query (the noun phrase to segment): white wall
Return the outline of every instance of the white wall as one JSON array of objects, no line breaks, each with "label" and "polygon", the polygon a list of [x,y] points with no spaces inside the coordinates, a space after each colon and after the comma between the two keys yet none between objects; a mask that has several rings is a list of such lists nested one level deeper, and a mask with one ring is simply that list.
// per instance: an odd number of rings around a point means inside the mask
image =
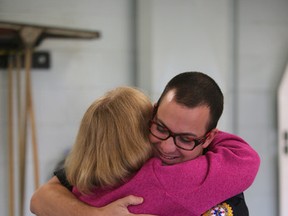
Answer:
[{"label": "white wall", "polygon": [[246,199],[250,205],[251,215],[279,215],[277,210],[278,206],[277,179],[278,173],[277,158],[278,160],[277,119],[277,111],[276,106],[277,90],[282,75],[285,69],[288,59],[288,1],[278,0],[246,0],[238,2],[238,55],[238,72],[239,87],[238,116],[238,133],[251,143],[259,153],[262,161],[259,173],[254,184],[246,194]]},{"label": "white wall", "polygon": [[[79,123],[84,112],[94,99],[103,94],[106,90],[119,85],[132,85],[134,81],[133,65],[131,61],[133,48],[132,39],[132,20],[131,1],[127,0],[116,1],[86,0],[79,1],[75,0],[68,1],[62,0],[53,1],[35,0],[1,0],[0,5],[0,20],[6,20],[54,26],[95,30],[99,30],[102,35],[100,39],[89,41],[61,40],[45,40],[38,49],[50,51],[52,59],[51,69],[42,71],[32,71],[33,92],[36,116],[36,121],[40,163],[40,178],[41,184],[47,180],[55,165],[65,151],[73,144],[78,128]],[[1,178],[0,183],[1,188],[0,203],[0,215],[8,215],[8,179],[7,132],[6,103],[7,79],[6,72],[0,71],[0,88],[1,114],[0,136],[0,174]],[[30,197],[33,191],[32,164],[31,154],[28,157],[28,174],[26,192],[26,215],[30,215],[28,208]],[[31,141],[27,145],[31,147]],[[31,149],[27,151],[31,153]]]},{"label": "white wall", "polygon": [[[75,136],[80,118],[87,107],[95,98],[111,87],[123,84],[133,84],[136,77],[136,83],[156,100],[168,80],[177,73],[189,70],[199,70],[207,73],[217,80],[224,92],[226,100],[224,114],[219,128],[229,131],[233,131],[246,139],[260,154],[262,161],[261,168],[254,184],[245,193],[251,215],[277,215],[277,142],[276,97],[277,87],[288,58],[288,2],[284,0],[247,0],[236,1],[222,0],[218,1],[200,0],[137,0],[137,55],[134,57],[134,1],[93,0],[71,1],[67,4],[66,0],[55,1],[33,0],[0,0],[0,20],[8,20],[98,30],[102,33],[103,38],[93,41],[45,41],[39,48],[49,50],[52,56],[53,64],[49,71],[33,71],[33,93],[35,101],[37,129],[39,145],[41,184],[47,180],[48,174],[67,147],[71,145]],[[0,173],[1,177],[0,182],[1,193],[0,198],[0,215],[8,215],[7,143],[6,73],[1,70],[0,75]],[[28,199],[33,190],[31,177],[26,194]],[[137,67],[137,74],[132,73]],[[136,68],[134,60],[137,60]],[[29,172],[31,174],[31,162]]]},{"label": "white wall", "polygon": [[231,130],[233,122],[233,111],[231,106],[233,89],[233,82],[231,82],[233,74],[232,68],[233,58],[233,18],[231,13],[232,5],[229,0],[223,0],[215,2],[207,1],[201,1],[181,0],[177,1],[169,0],[140,0],[138,6],[139,17],[138,24],[139,33],[138,38],[139,45],[138,56],[138,71],[140,75],[138,82],[141,87],[150,89],[150,93],[153,99],[157,100],[167,82],[175,75],[180,72],[189,71],[203,71],[216,79],[224,92],[226,101],[225,106],[225,112],[221,120],[221,124],[223,128]]}]

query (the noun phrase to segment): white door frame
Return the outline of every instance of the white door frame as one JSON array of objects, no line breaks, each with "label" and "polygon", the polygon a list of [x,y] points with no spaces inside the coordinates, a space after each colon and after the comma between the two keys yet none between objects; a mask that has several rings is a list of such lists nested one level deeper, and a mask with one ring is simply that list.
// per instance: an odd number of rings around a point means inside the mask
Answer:
[{"label": "white door frame", "polygon": [[278,147],[279,159],[279,212],[280,216],[288,216],[288,207],[287,209],[288,201],[288,63],[280,85],[278,91],[278,139],[279,143]]}]

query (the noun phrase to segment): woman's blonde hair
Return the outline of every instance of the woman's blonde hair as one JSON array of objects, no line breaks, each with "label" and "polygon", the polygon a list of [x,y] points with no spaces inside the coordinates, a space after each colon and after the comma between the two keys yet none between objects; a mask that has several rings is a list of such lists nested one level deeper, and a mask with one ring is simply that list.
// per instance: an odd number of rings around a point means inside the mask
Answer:
[{"label": "woman's blonde hair", "polygon": [[68,181],[80,191],[84,193],[89,193],[96,187],[116,186],[122,183],[140,168],[152,154],[152,150],[148,138],[148,123],[152,114],[152,105],[148,97],[139,90],[129,87],[119,87],[108,92],[102,97],[95,101],[87,110],[81,122],[76,141],[72,149],[65,162],[65,168]]}]

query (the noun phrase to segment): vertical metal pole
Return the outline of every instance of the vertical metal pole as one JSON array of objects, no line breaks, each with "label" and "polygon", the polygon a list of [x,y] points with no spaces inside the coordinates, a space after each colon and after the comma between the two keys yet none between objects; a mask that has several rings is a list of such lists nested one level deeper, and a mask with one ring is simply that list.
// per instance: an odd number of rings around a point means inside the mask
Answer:
[{"label": "vertical metal pole", "polygon": [[239,68],[238,61],[239,55],[238,57],[239,49],[239,30],[238,32],[239,24],[239,16],[238,12],[239,8],[239,4],[238,0],[234,0],[232,1],[233,23],[233,28],[232,26],[233,32],[233,46],[232,44],[233,50],[233,69],[232,74],[233,72],[232,80],[231,80],[233,88],[233,96],[232,94],[233,100],[232,104],[233,108],[233,116],[232,114],[233,121],[232,126],[233,126],[232,130],[236,135],[239,131],[238,124],[239,126],[239,107],[238,109],[239,103]]},{"label": "vertical metal pole", "polygon": [[14,158],[13,129],[13,67],[12,56],[9,56],[8,77],[8,122],[9,126],[8,127],[8,136],[9,156],[9,216],[14,216]]},{"label": "vertical metal pole", "polygon": [[25,178],[26,160],[26,142],[27,126],[28,118],[30,119],[31,127],[32,148],[33,152],[34,164],[34,177],[35,189],[39,187],[39,180],[38,161],[38,157],[36,137],[36,128],[33,104],[32,98],[31,81],[31,74],[32,54],[34,45],[36,41],[41,34],[42,33],[42,29],[30,27],[25,27],[20,32],[21,39],[23,40],[25,47],[25,79],[26,83],[25,90],[26,104],[24,112],[24,122],[23,137],[21,147],[20,156],[23,163],[21,164],[22,168],[20,168],[21,175],[20,186],[21,189],[20,194],[20,216],[24,215]]},{"label": "vertical metal pole", "polygon": [[27,47],[29,48],[26,48],[25,57],[26,76],[27,86],[28,107],[28,111],[31,127],[32,148],[33,152],[34,170],[34,180],[35,188],[36,190],[39,186],[39,177],[38,158],[38,153],[36,131],[35,115],[33,103],[32,92],[31,72],[32,54],[33,51],[31,47]]},{"label": "vertical metal pole", "polygon": [[25,74],[25,97],[23,111],[23,119],[21,123],[22,128],[20,134],[21,132],[19,147],[19,185],[20,194],[19,196],[20,200],[19,201],[19,212],[20,216],[24,216],[24,204],[25,192],[26,164],[26,158],[27,138],[27,131],[28,111],[29,104],[28,97],[28,88],[27,71]]}]

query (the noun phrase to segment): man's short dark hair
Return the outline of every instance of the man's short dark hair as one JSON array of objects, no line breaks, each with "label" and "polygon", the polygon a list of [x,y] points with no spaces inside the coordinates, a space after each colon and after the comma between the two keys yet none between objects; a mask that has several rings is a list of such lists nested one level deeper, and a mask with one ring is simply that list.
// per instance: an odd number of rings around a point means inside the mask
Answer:
[{"label": "man's short dark hair", "polygon": [[222,114],[223,110],[223,105],[224,101],[223,94],[217,83],[209,76],[203,73],[199,72],[184,72],[177,75],[170,80],[166,86],[159,99],[157,104],[160,105],[161,101],[166,94],[171,90],[175,90],[175,100],[176,102],[189,108],[194,108],[203,105],[209,107],[210,111],[210,121],[207,126],[207,131],[209,131],[217,126],[218,121]]}]

